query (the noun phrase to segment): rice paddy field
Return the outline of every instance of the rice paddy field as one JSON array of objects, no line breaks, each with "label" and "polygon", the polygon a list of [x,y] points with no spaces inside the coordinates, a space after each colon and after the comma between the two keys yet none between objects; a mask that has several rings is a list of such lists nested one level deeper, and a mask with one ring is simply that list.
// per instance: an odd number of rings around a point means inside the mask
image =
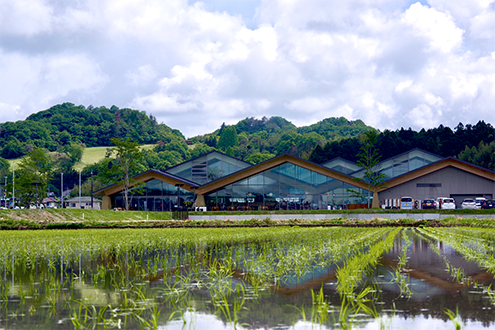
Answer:
[{"label": "rice paddy field", "polygon": [[265,228],[227,228],[107,229],[28,231],[0,231],[0,329],[345,329],[479,329],[495,327],[495,294],[494,285],[495,263],[495,229],[458,227],[444,228],[422,227],[416,228],[391,227],[369,228],[328,227],[311,228],[289,227]]}]

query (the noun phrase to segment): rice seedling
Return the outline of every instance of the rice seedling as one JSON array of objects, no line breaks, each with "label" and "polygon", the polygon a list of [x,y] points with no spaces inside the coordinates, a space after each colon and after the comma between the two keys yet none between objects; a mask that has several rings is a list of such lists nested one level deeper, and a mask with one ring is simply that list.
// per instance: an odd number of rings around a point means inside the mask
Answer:
[{"label": "rice seedling", "polygon": [[[301,304],[282,304],[295,315],[287,319],[308,321],[315,325],[328,325],[337,322],[341,328],[353,327],[359,317],[378,318],[375,302],[379,301],[379,289],[369,284],[382,255],[391,248],[401,228],[315,228],[277,227],[272,228],[170,229],[128,229],[102,230],[27,232],[0,232],[0,270],[0,287],[3,310],[13,311],[17,308],[31,310],[35,317],[51,317],[38,311],[53,309],[59,319],[70,318],[75,329],[83,329],[95,327],[120,328],[151,328],[166,327],[170,322],[189,323],[197,312],[212,314],[235,329],[249,322],[249,315],[261,310],[265,298],[273,299],[318,280],[305,289],[309,301]],[[400,286],[403,295],[408,295],[407,278],[401,273],[408,263],[407,247],[411,244],[403,231],[399,237],[403,243],[393,280]],[[488,235],[479,243],[471,243],[466,247],[473,249],[474,244],[487,250],[493,246]],[[337,285],[331,289],[321,286],[330,277]],[[9,301],[9,294],[14,294],[16,299],[15,307]],[[469,236],[469,232],[459,231],[458,235]],[[462,271],[456,269],[459,278],[463,277]],[[438,234],[424,231],[424,235]],[[321,290],[310,290],[318,285]]]},{"label": "rice seedling", "polygon": [[404,275],[403,271],[406,267],[408,258],[408,249],[411,243],[404,229],[402,232],[401,238],[402,251],[398,258],[398,262],[396,266],[392,266],[393,272],[393,277],[392,281],[396,283],[399,287],[400,291],[400,296],[408,299],[412,297],[412,291],[409,285],[409,274]]},{"label": "rice seedling", "polygon": [[444,312],[450,319],[454,325],[455,329],[457,330],[461,330],[463,327],[463,323],[461,317],[459,316],[458,307],[457,306],[456,311],[455,315],[450,309],[445,309]]}]

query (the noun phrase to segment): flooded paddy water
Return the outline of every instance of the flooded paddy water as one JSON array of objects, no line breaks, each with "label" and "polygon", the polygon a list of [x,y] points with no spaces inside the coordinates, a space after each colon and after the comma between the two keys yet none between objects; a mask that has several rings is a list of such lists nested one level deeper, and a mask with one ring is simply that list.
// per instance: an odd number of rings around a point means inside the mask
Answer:
[{"label": "flooded paddy water", "polygon": [[432,329],[479,329],[495,327],[495,258],[495,230],[462,228],[309,228],[286,227],[282,228],[138,229],[59,231],[0,231],[0,329],[415,329],[428,327]]}]

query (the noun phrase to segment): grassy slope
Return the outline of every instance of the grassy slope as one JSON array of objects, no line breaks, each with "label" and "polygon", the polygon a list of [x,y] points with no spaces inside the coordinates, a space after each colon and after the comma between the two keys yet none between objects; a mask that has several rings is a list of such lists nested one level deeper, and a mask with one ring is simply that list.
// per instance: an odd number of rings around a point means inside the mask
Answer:
[{"label": "grassy slope", "polygon": [[[105,147],[98,147],[84,148],[84,152],[82,157],[81,162],[75,164],[74,167],[76,169],[83,168],[88,165],[91,165],[96,163],[105,157],[106,152],[108,148],[113,148],[110,146]],[[14,161],[16,168],[23,157],[19,158],[13,159],[6,159],[10,162]],[[150,144],[148,145],[143,145],[142,148],[145,149],[150,149],[156,146],[155,144]]]}]

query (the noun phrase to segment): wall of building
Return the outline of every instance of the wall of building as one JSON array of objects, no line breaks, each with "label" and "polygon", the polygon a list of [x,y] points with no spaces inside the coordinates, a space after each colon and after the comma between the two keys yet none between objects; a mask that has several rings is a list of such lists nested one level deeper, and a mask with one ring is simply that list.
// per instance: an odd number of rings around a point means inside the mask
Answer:
[{"label": "wall of building", "polygon": [[[468,196],[483,196],[489,198],[495,197],[495,181],[490,180],[453,167],[445,168],[386,190],[379,193],[379,200],[399,198],[403,196],[409,196],[421,200],[429,198],[445,197]],[[457,207],[463,200],[456,200]]]}]

